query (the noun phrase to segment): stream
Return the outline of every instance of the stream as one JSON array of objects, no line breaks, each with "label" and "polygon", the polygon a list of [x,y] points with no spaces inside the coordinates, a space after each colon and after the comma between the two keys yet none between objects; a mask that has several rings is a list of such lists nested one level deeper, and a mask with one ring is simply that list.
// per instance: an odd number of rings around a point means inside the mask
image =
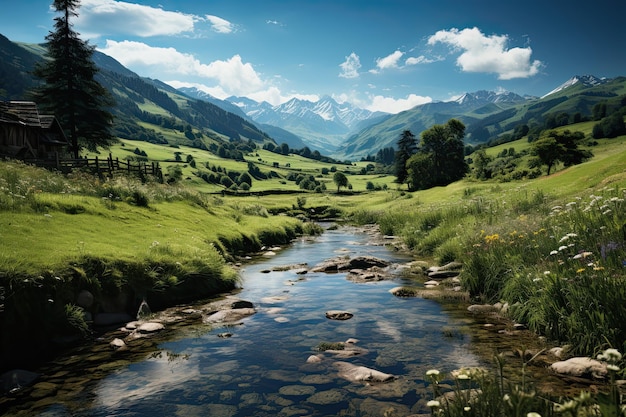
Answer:
[{"label": "stream", "polygon": [[[106,343],[74,351],[41,368],[42,376],[34,388],[11,403],[6,415],[73,416],[216,416],[232,417],[255,416],[402,416],[429,412],[426,403],[433,396],[424,374],[431,368],[447,372],[461,367],[482,365],[481,360],[470,350],[466,319],[452,317],[435,301],[419,298],[398,298],[389,293],[390,289],[407,283],[399,274],[391,280],[357,283],[346,280],[346,273],[312,273],[297,275],[295,270],[267,272],[275,266],[305,263],[310,268],[323,261],[341,255],[368,255],[402,264],[412,260],[382,245],[372,243],[372,236],[357,229],[342,227],[315,238],[301,239],[270,257],[260,257],[242,266],[242,289],[236,293],[236,298],[253,302],[257,313],[233,325],[212,328],[206,325],[182,326],[163,337],[148,342],[141,352],[116,356],[103,362],[96,359],[111,348]],[[379,383],[351,382],[340,377],[336,364],[339,360],[394,375],[393,381]],[[363,354],[340,359],[317,348],[320,343],[344,342],[353,338]],[[324,313],[330,310],[344,310],[354,314],[350,320],[329,320]],[[319,363],[306,363],[313,354],[323,358]]]}]

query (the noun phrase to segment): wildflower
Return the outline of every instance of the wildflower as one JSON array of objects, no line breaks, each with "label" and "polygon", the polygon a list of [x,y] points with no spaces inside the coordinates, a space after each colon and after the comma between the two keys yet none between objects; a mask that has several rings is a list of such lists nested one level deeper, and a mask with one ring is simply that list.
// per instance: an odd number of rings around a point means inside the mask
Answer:
[{"label": "wildflower", "polygon": [[612,210],[608,209],[602,212],[603,215],[608,215],[612,213]]},{"label": "wildflower", "polygon": [[550,255],[556,255],[560,252],[556,250],[552,250],[550,253]]},{"label": "wildflower", "polygon": [[576,270],[576,273],[581,273],[585,271],[585,268],[580,268]]},{"label": "wildflower", "polygon": [[440,407],[440,402],[436,400],[429,400],[426,405],[431,408],[436,408]]},{"label": "wildflower", "polygon": [[458,381],[459,380],[467,380],[471,379],[469,375],[462,373],[457,376]]},{"label": "wildflower", "polygon": [[613,364],[610,364],[606,366],[609,371],[618,372],[620,370],[619,366]]},{"label": "wildflower", "polygon": [[560,251],[562,251],[568,249],[568,246],[561,246],[557,249]]},{"label": "wildflower", "polygon": [[547,270],[542,273],[546,276],[550,274],[551,272]]},{"label": "wildflower", "polygon": [[465,406],[463,410],[466,412],[469,412],[471,409],[471,407],[469,406]]},{"label": "wildflower", "polygon": [[534,412],[529,412],[526,417],[540,417],[542,416],[538,413]]},{"label": "wildflower", "polygon": [[439,370],[433,369],[426,371],[426,376],[438,376],[440,374]]},{"label": "wildflower", "polygon": [[622,355],[617,349],[611,348],[607,348],[602,354],[598,355],[598,360],[603,360],[614,363],[619,361],[622,359]]}]

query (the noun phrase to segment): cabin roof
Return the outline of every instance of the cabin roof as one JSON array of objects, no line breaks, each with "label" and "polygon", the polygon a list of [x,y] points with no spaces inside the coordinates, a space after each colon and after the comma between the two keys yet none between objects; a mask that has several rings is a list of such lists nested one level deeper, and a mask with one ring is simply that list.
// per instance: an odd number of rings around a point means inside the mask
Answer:
[{"label": "cabin roof", "polygon": [[42,136],[42,141],[52,144],[67,144],[68,142],[63,130],[58,121],[54,115],[40,115],[36,102],[26,101],[0,101],[0,124],[18,125],[23,126],[42,129],[44,132]]},{"label": "cabin roof", "polygon": [[0,121],[8,123],[20,124],[31,127],[43,127],[36,103],[28,101],[0,101]]}]

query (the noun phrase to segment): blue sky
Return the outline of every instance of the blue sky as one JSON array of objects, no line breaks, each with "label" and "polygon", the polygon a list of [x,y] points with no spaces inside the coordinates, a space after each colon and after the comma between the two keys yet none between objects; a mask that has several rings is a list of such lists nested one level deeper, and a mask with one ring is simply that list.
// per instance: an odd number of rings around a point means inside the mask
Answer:
[{"label": "blue sky", "polygon": [[[575,75],[592,74],[601,77],[626,76],[626,36],[622,28],[626,14],[626,2],[622,0],[597,0],[590,2],[555,0],[498,1],[486,0],[250,0],[142,0],[138,1],[83,0],[73,27],[83,38],[139,75],[162,80],[176,87],[195,86],[217,97],[244,96],[276,105],[295,97],[314,101],[325,95],[369,109],[395,113],[429,101],[448,100],[463,93],[481,90],[504,91],[541,96]],[[52,28],[55,14],[50,8],[51,0],[14,1],[0,13],[0,33],[14,41],[40,43]]]}]

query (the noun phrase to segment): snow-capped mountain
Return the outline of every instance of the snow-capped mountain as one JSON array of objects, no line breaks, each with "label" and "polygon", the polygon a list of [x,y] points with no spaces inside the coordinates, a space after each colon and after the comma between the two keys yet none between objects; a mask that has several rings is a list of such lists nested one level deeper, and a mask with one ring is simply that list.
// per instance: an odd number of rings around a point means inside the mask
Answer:
[{"label": "snow-capped mountain", "polygon": [[607,81],[605,78],[599,78],[593,75],[582,75],[584,76],[575,75],[564,83],[554,89],[540,98],[544,98],[550,95],[557,93],[566,89],[570,87],[580,83],[586,87],[591,87],[603,84]]},{"label": "snow-capped mountain", "polygon": [[492,91],[481,90],[471,93],[465,93],[465,94],[453,101],[461,105],[473,105],[479,104],[481,105],[489,103],[504,104],[512,104],[526,101],[526,98],[512,92],[506,91],[500,91],[496,92]]},{"label": "snow-capped mountain", "polygon": [[294,98],[275,107],[266,102],[259,103],[244,97],[230,97],[225,100],[237,106],[250,118],[257,123],[276,126],[291,132],[301,137],[308,146],[321,152],[332,153],[348,134],[357,128],[362,126],[363,122],[377,117],[384,113],[370,111],[356,107],[346,102],[340,104],[329,96],[325,96],[316,102]]}]

